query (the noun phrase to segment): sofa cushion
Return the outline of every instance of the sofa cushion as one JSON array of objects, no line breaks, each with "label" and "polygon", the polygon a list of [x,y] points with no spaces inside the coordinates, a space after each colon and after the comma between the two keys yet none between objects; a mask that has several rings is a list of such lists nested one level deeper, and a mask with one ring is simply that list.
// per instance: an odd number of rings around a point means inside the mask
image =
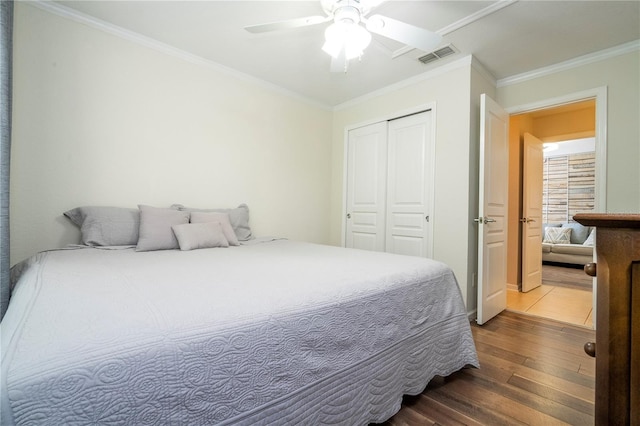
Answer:
[{"label": "sofa cushion", "polygon": [[551,252],[552,244],[546,243],[542,243],[542,253],[549,253]]},{"label": "sofa cushion", "polygon": [[571,244],[583,244],[589,235],[590,229],[589,227],[576,222],[566,223],[562,224],[562,228],[572,228],[570,239]]},{"label": "sofa cushion", "polygon": [[573,244],[553,244],[551,248],[551,252],[561,254],[579,255],[586,256],[593,256],[593,247]]}]

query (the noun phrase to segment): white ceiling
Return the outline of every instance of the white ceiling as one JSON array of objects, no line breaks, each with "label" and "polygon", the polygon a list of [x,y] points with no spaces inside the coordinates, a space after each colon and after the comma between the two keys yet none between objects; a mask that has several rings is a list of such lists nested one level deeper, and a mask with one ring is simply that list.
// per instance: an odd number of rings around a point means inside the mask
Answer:
[{"label": "white ceiling", "polygon": [[319,1],[85,1],[58,1],[50,5],[89,16],[99,23],[106,23],[155,40],[201,58],[262,80],[324,105],[335,106],[373,91],[416,76],[457,58],[471,54],[498,80],[579,57],[640,39],[640,0],[628,1],[524,1],[387,1],[375,9],[375,13],[384,15],[444,34],[444,45],[451,43],[459,53],[429,65],[423,64],[416,59],[426,53],[413,50],[392,59],[393,53],[404,47],[377,34],[360,61],[351,61],[347,74],[329,72],[330,58],[322,49],[324,30],[328,23],[315,26],[262,34],[252,34],[244,30],[244,26],[314,15],[324,15]]}]

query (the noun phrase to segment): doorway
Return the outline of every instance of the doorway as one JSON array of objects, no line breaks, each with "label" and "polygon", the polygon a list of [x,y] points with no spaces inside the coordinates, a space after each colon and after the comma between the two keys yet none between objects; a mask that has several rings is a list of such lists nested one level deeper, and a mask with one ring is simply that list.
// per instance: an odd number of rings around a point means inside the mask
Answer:
[{"label": "doorway", "polygon": [[[510,209],[510,231],[509,252],[513,254],[508,261],[507,275],[508,285],[507,309],[593,328],[595,319],[593,281],[583,273],[581,262],[588,263],[588,257],[561,255],[556,258],[543,252],[551,246],[545,238],[547,226],[577,228],[582,225],[573,223],[573,214],[596,211],[596,158],[595,139],[597,135],[596,99],[592,98],[510,115]],[[525,140],[525,134],[534,135],[533,139],[546,148],[544,158],[539,158],[539,167],[526,166],[528,149]],[[572,252],[594,250],[584,246],[578,235],[586,232],[573,230],[570,246],[559,245],[556,250]],[[529,216],[532,210],[529,204],[532,192],[540,205],[540,216]],[[581,147],[590,140],[592,144],[592,149]],[[571,151],[570,145],[578,145],[577,153]],[[531,190],[527,196],[527,189],[541,187],[541,191]],[[549,149],[558,149],[555,156]],[[548,234],[560,234],[552,230]],[[534,284],[528,281],[534,276]]]}]

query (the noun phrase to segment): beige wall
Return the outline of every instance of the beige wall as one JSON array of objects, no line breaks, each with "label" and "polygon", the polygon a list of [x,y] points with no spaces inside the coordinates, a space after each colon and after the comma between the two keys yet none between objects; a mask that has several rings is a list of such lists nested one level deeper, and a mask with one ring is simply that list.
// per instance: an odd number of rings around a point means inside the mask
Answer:
[{"label": "beige wall", "polygon": [[36,252],[77,242],[80,233],[60,214],[79,205],[111,205],[133,207],[140,203],[166,207],[173,203],[206,207],[232,207],[244,202],[251,208],[251,223],[257,235],[275,235],[321,243],[328,242],[332,113],[208,66],[197,65],[18,2],[15,9],[14,62],[14,111],[11,178],[11,252],[12,264]]},{"label": "beige wall", "polygon": [[640,52],[635,51],[620,56],[570,69],[527,81],[498,88],[497,93],[499,103],[506,108],[516,107],[606,86],[608,106],[607,113],[607,201],[606,212],[640,212],[640,131],[637,119],[640,115]]},{"label": "beige wall", "polygon": [[434,211],[432,215],[434,230],[434,244],[433,257],[450,265],[456,274],[465,302],[470,283],[468,250],[469,234],[472,230],[469,215],[469,200],[474,189],[470,187],[470,124],[469,104],[471,77],[470,58],[465,58],[446,72],[392,91],[368,98],[336,110],[334,114],[333,133],[331,197],[331,243],[339,246],[342,242],[345,139],[346,129],[394,117],[431,102],[435,103],[436,150],[435,191]]}]

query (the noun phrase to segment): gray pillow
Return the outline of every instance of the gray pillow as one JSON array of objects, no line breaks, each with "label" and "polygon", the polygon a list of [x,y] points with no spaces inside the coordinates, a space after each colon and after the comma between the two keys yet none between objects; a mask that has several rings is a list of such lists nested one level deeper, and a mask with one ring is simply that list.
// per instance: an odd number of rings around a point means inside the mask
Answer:
[{"label": "gray pillow", "polygon": [[192,224],[208,222],[214,222],[219,223],[226,239],[231,246],[239,246],[240,244],[230,222],[229,214],[220,212],[197,212],[193,211],[191,214],[190,221]]},{"label": "gray pillow", "polygon": [[81,229],[81,243],[90,246],[107,246],[136,245],[138,241],[138,235],[140,219],[139,209],[101,206],[85,206],[72,209],[63,213],[68,218]]},{"label": "gray pillow", "polygon": [[572,228],[570,240],[571,244],[583,244],[588,237],[589,236],[590,228],[579,223],[575,222],[565,223],[561,226],[564,228]]},{"label": "gray pillow", "polygon": [[177,209],[181,211],[192,212],[217,212],[228,213],[231,224],[236,235],[239,241],[245,241],[253,239],[252,231],[249,225],[249,210],[247,204],[240,204],[237,208],[229,209],[222,209],[218,208],[212,209],[188,208],[180,204],[175,204],[170,207],[173,209]]},{"label": "gray pillow", "polygon": [[223,232],[222,225],[218,222],[204,222],[202,223],[192,223],[176,225],[172,226],[173,231],[179,243],[180,250],[184,251],[204,248],[225,247],[229,247],[229,244]]},{"label": "gray pillow", "polygon": [[179,248],[179,244],[171,226],[187,223],[189,222],[189,213],[187,212],[166,208],[159,208],[143,205],[139,205],[140,217],[139,238],[137,244],[136,251],[147,251],[173,249]]}]

